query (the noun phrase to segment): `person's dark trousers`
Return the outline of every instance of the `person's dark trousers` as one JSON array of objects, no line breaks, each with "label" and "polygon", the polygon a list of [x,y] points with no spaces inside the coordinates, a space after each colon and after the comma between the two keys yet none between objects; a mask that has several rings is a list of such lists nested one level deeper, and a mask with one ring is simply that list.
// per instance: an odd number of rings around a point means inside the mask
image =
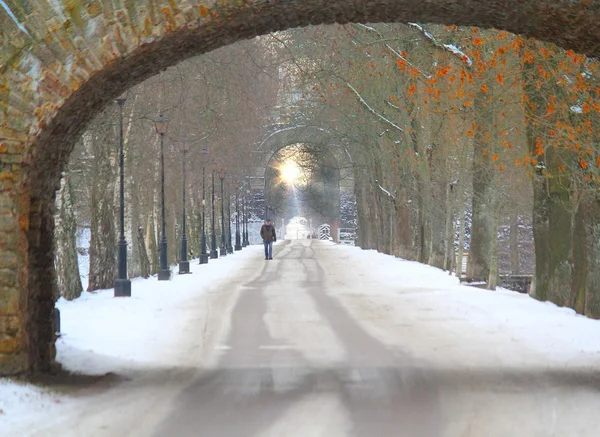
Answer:
[{"label": "person's dark trousers", "polygon": [[265,254],[265,258],[268,259],[272,258],[272,252],[273,242],[264,242]]}]

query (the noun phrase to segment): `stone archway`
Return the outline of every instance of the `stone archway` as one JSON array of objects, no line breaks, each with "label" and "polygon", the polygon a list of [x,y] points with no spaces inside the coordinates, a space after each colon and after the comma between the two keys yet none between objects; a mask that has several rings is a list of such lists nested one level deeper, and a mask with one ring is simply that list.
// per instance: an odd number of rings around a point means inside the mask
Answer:
[{"label": "stone archway", "polygon": [[268,0],[241,1],[237,0],[148,0],[123,3],[121,10],[115,7],[116,2],[93,0],[70,1],[28,0],[4,0],[11,13],[0,7],[0,350],[0,374],[47,370],[55,357],[51,314],[55,285],[52,250],[54,192],[59,182],[59,177],[75,142],[89,120],[111,100],[127,89],[165,68],[188,58],[243,39],[274,31],[312,24],[358,22],[419,22],[493,27],[538,38],[593,56],[600,56],[600,0],[574,0],[566,3],[553,0],[500,0],[492,2],[473,0]]},{"label": "stone archway", "polygon": [[[261,141],[256,144],[254,152],[261,154],[255,177],[259,179],[264,179],[265,215],[273,187],[272,179],[274,175],[271,169],[275,160],[279,157],[280,153],[291,146],[300,145],[307,153],[317,156],[325,161],[321,163],[320,174],[327,170],[336,182],[336,188],[327,199],[339,199],[340,193],[340,183],[342,179],[353,182],[352,165],[353,159],[344,143],[346,139],[341,133],[329,128],[317,125],[304,124],[300,125],[275,125],[268,131]],[[331,206],[332,211],[339,210],[339,202],[333,202]],[[339,223],[339,217],[329,217],[332,222]]]},{"label": "stone archway", "polygon": [[325,127],[313,125],[285,125],[283,126],[274,126],[265,136],[260,143],[257,144],[255,152],[259,152],[263,154],[264,158],[264,164],[266,165],[273,155],[282,149],[290,145],[299,143],[312,144],[322,146],[327,146],[338,143],[342,137],[340,133]]}]

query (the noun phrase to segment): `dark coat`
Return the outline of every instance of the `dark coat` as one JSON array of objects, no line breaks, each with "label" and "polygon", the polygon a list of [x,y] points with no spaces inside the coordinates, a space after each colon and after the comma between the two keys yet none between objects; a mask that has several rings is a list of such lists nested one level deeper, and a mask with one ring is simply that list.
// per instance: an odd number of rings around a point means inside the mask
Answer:
[{"label": "dark coat", "polygon": [[268,226],[264,224],[263,224],[260,231],[260,235],[262,238],[264,242],[275,242],[277,238],[276,235],[275,228],[272,224]]}]

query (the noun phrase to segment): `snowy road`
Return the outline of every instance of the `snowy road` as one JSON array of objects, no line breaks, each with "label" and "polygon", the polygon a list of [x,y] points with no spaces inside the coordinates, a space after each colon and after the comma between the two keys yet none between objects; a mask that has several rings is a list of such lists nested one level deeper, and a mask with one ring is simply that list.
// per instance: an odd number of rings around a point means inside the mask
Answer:
[{"label": "snowy road", "polygon": [[306,239],[277,245],[274,261],[265,262],[258,251],[236,262],[232,278],[180,306],[186,326],[170,352],[177,360],[145,365],[126,375],[132,379],[101,394],[77,400],[69,399],[65,408],[55,408],[51,421],[46,417],[24,428],[13,428],[16,436],[214,436],[299,436],[416,437],[597,436],[596,412],[600,407],[600,323],[512,292],[488,292],[458,285],[455,279],[438,270],[371,252]]}]

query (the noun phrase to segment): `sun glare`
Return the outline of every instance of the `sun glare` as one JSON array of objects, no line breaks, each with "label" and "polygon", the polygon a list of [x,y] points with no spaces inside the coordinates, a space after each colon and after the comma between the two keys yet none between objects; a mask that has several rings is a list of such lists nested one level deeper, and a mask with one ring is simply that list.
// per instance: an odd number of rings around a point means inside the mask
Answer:
[{"label": "sun glare", "polygon": [[301,173],[300,169],[297,163],[291,160],[286,160],[279,168],[280,176],[282,181],[288,185],[294,185],[299,182],[300,177]]}]

